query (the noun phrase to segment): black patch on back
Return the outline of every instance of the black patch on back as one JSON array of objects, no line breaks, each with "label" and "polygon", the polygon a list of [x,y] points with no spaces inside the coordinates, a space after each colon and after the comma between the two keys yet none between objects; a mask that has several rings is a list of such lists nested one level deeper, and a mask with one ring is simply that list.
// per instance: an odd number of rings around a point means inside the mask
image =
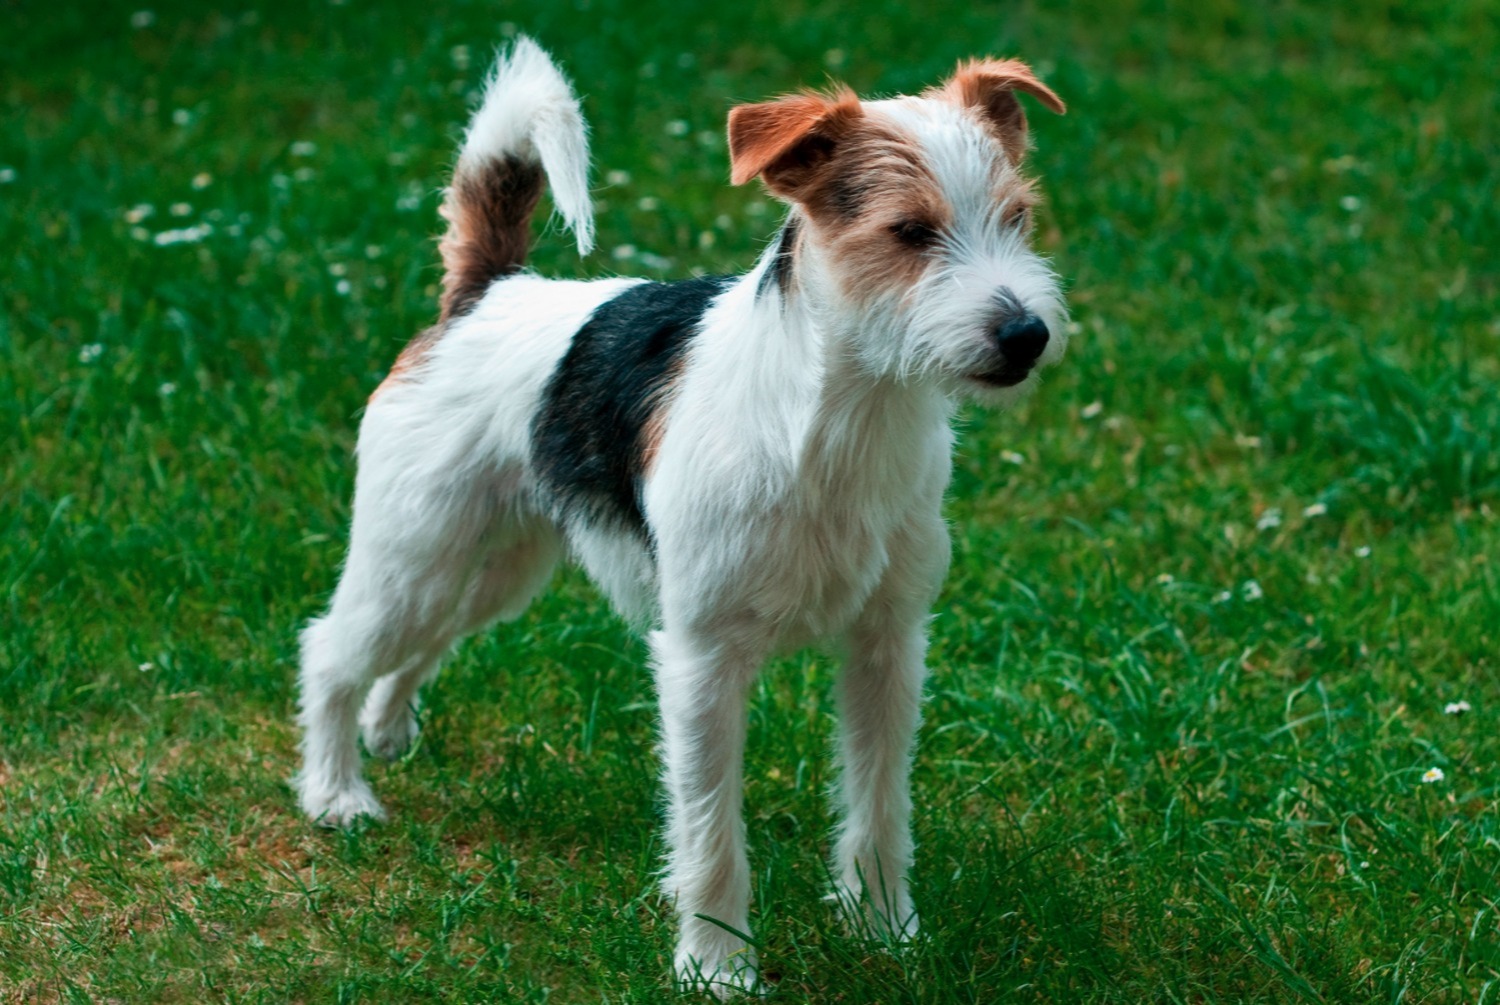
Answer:
[{"label": "black patch on back", "polygon": [[626,526],[648,540],[639,494],[645,469],[643,432],[712,299],[728,288],[728,277],[706,277],[676,282],[639,284],[601,305],[581,327],[548,383],[532,427],[533,460],[555,516],[565,520],[574,516]]},{"label": "black patch on back", "polygon": [[798,234],[798,220],[794,217],[789,217],[779,234],[774,256],[758,284],[757,294],[765,294],[773,284],[785,299],[789,293],[792,279],[793,254]]}]

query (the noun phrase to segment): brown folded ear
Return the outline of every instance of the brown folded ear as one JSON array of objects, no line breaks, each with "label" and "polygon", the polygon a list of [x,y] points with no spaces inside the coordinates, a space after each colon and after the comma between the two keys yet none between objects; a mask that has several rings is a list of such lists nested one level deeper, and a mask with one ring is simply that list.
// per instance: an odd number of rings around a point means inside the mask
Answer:
[{"label": "brown folded ear", "polygon": [[732,184],[740,185],[760,175],[773,193],[792,199],[804,198],[817,180],[819,168],[828,163],[840,141],[863,113],[857,98],[850,90],[842,89],[831,95],[801,94],[769,102],[736,106],[729,112],[728,128]]},{"label": "brown folded ear", "polygon": [[942,87],[929,92],[930,96],[945,98],[976,110],[996,134],[1011,161],[1019,163],[1027,148],[1027,127],[1026,118],[1016,92],[1029,93],[1055,114],[1065,114],[1066,108],[1062,100],[1033,74],[1029,66],[1017,60],[976,60],[960,65],[956,72]]}]

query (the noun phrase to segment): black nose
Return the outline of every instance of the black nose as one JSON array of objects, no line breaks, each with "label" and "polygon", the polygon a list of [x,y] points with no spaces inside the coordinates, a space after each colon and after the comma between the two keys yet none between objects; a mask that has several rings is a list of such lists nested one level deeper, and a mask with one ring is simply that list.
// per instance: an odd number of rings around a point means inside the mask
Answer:
[{"label": "black nose", "polygon": [[1025,314],[1005,322],[998,327],[995,333],[996,342],[1006,358],[1007,364],[1020,367],[1030,367],[1044,351],[1049,339],[1049,332],[1044,322],[1034,315]]}]

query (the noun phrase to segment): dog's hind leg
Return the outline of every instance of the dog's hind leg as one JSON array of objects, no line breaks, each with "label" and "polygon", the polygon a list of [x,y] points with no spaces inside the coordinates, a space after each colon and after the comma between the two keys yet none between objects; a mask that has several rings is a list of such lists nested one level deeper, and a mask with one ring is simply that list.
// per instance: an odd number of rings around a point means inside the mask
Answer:
[{"label": "dog's hind leg", "polygon": [[471,577],[465,593],[440,640],[394,672],[375,681],[358,719],[365,746],[374,755],[393,760],[409,749],[419,731],[417,713],[420,688],[437,675],[443,651],[449,644],[498,620],[511,620],[519,616],[547,583],[562,552],[561,540],[551,524],[540,519],[527,523],[506,545],[488,548],[485,559]]},{"label": "dog's hind leg", "polygon": [[300,713],[303,765],[296,782],[304,812],[323,823],[339,827],[359,817],[384,815],[361,773],[357,717],[373,682],[389,674],[404,674],[392,687],[415,689],[428,669],[468,623],[465,600],[487,553],[498,544],[519,542],[513,535],[524,521],[520,501],[522,473],[518,464],[475,465],[472,443],[452,435],[454,423],[435,424],[430,407],[417,408],[416,389],[386,392],[371,405],[360,432],[360,458],[348,559],[327,613],[309,624],[302,634]]},{"label": "dog's hind leg", "polygon": [[300,714],[303,766],[295,781],[303,810],[318,823],[341,827],[361,816],[383,818],[384,814],[361,773],[355,717],[372,683],[381,676],[425,660],[438,646],[440,626],[458,595],[456,570],[442,568],[441,560],[432,563],[420,574],[395,564],[378,563],[356,543],[328,613],[310,623],[301,635]]}]

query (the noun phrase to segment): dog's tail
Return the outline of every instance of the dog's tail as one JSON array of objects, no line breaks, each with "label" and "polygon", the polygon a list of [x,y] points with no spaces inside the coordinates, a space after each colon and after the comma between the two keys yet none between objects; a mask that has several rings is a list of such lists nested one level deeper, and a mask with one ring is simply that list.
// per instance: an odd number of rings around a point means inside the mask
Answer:
[{"label": "dog's tail", "polygon": [[555,206],[575,236],[580,254],[587,254],[593,246],[593,217],[589,193],[587,129],[570,84],[546,53],[529,38],[522,36],[499,58],[487,82],[481,106],[471,120],[441,212],[450,225],[439,245],[444,267],[441,321],[462,313],[480,299],[493,279],[516,272],[523,264],[529,247],[530,223],[545,181],[551,184]]}]

